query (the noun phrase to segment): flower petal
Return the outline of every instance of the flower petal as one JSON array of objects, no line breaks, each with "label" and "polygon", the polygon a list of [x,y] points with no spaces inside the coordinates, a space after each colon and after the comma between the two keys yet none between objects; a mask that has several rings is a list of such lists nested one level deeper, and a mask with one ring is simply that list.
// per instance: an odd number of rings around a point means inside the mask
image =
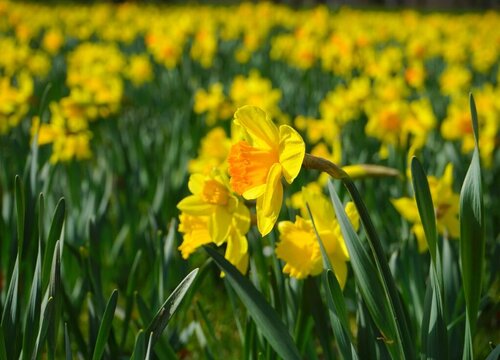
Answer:
[{"label": "flower petal", "polygon": [[257,107],[248,105],[242,107],[237,110],[234,116],[235,118],[235,122],[243,128],[249,137],[250,143],[254,147],[266,149],[273,149],[278,148],[279,136],[277,127],[263,110]]},{"label": "flower petal", "polygon": [[237,231],[232,231],[229,237],[227,242],[227,246],[225,254],[225,258],[236,267],[241,273],[246,274],[248,267],[248,243],[246,237]]},{"label": "flower petal", "polygon": [[242,195],[245,199],[250,200],[256,199],[264,194],[266,188],[266,184],[263,184],[256,186],[244,192]]},{"label": "flower petal", "polygon": [[283,188],[281,182],[281,173],[282,168],[280,164],[276,163],[271,168],[267,179],[265,193],[257,199],[256,209],[257,213],[257,222],[258,228],[262,236],[267,235],[272,229],[277,219],[282,206],[283,194]]},{"label": "flower petal", "polygon": [[405,197],[390,200],[398,212],[408,221],[413,223],[420,222],[420,218],[418,213],[418,209],[415,201],[413,198]]},{"label": "flower petal", "polygon": [[330,257],[331,264],[337,279],[342,289],[344,288],[346,282],[348,269],[347,268],[347,263],[340,257]]},{"label": "flower petal", "polygon": [[191,193],[196,195],[202,193],[204,182],[205,180],[205,176],[201,174],[194,174],[190,176],[188,184],[188,187],[191,192]]},{"label": "flower petal", "polygon": [[209,231],[214,243],[219,247],[228,237],[231,229],[232,219],[232,214],[227,211],[224,207],[220,206],[215,206],[213,213],[209,221]]},{"label": "flower petal", "polygon": [[287,182],[290,183],[294,180],[300,171],[305,154],[305,144],[299,133],[288,125],[282,125],[279,129],[279,161],[283,168],[283,174]]},{"label": "flower petal", "polygon": [[185,198],[178,203],[177,206],[178,209],[191,215],[211,215],[213,211],[213,205],[205,202],[197,195],[192,195]]}]

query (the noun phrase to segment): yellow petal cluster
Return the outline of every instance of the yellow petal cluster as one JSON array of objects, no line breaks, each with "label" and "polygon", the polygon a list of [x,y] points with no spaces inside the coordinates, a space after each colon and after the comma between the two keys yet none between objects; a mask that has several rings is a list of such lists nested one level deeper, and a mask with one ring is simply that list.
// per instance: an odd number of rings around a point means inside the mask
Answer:
[{"label": "yellow petal cluster", "polygon": [[[315,186],[304,188],[300,194],[303,198],[300,204],[302,216],[297,216],[295,222],[283,221],[278,224],[280,235],[276,250],[276,256],[285,262],[283,272],[299,279],[320,274],[323,269],[322,255],[317,237],[305,206],[305,201],[309,205],[315,225],[338,280],[343,289],[347,276],[347,263],[349,256],[341,231],[330,201]],[[356,230],[359,226],[359,216],[353,203],[348,203],[345,208],[347,215]]]},{"label": "yellow petal cluster", "polygon": [[292,128],[287,125],[282,125],[278,128],[261,108],[250,106],[244,106],[235,113],[235,124],[241,128],[244,134],[244,139],[234,144],[231,148],[228,160],[231,179],[231,186],[235,192],[250,200],[256,199],[257,223],[260,232],[263,236],[268,234],[272,229],[278,217],[283,202],[283,187],[281,182],[282,176],[289,184],[293,181],[300,171],[305,153],[305,145],[300,135]]},{"label": "yellow petal cluster", "polygon": [[192,195],[188,196],[179,202],[177,206],[181,212],[179,230],[183,235],[183,242],[179,248],[185,259],[200,246],[213,242],[218,246],[227,243],[225,257],[242,272],[246,272],[248,265],[248,245],[245,235],[250,229],[250,213],[243,203],[232,193],[224,176],[216,171],[209,175],[194,174],[190,177],[188,185]]},{"label": "yellow petal cluster", "polygon": [[[433,176],[428,176],[428,181],[437,221],[438,232],[445,236],[458,239],[460,230],[458,217],[459,209],[459,195],[453,191],[453,168],[451,164],[448,164],[441,179]],[[425,252],[428,248],[422,223],[421,222],[415,198],[403,197],[397,199],[393,199],[392,203],[401,215],[408,221],[413,224],[412,231],[416,236],[418,244],[418,248],[420,252]]]}]

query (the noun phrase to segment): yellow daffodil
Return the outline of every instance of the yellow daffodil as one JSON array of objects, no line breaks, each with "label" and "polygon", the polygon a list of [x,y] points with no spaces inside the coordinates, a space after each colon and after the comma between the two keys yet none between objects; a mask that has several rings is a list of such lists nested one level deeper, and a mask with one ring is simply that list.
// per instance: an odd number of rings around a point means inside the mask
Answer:
[{"label": "yellow daffodil", "polygon": [[[248,243],[245,235],[248,231],[250,226],[250,218],[248,209],[240,202],[235,210],[228,237],[223,241],[227,243],[225,254],[225,258],[235,266],[241,273],[246,273],[248,266]],[[214,242],[209,229],[209,225],[210,217],[202,215],[200,216],[192,215],[182,212],[179,217],[180,221],[179,226],[179,232],[183,234],[183,241],[179,248],[184,259],[186,259],[201,246]]]},{"label": "yellow daffodil", "polygon": [[244,140],[238,142],[231,147],[228,159],[232,187],[235,192],[241,195],[246,199],[256,199],[257,223],[260,233],[264,236],[271,231],[278,217],[282,205],[283,195],[283,187],[281,181],[282,175],[289,184],[294,180],[300,171],[305,152],[305,145],[300,135],[292,128],[286,125],[282,125],[278,128],[264,111],[254,106],[244,106],[235,113],[235,123],[243,130]]},{"label": "yellow daffodil", "polygon": [[226,172],[227,168],[227,158],[231,145],[231,140],[226,135],[224,129],[220,127],[216,127],[208,132],[201,142],[197,158],[191,160],[188,165],[188,170],[191,174],[196,173],[208,174],[213,171],[214,168],[219,170],[221,172]]},{"label": "yellow daffodil", "polygon": [[215,173],[209,175],[193,174],[190,178],[188,184],[189,189],[193,194],[181,200],[177,206],[181,211],[194,216],[208,216],[208,227],[212,241],[220,246],[228,237],[231,229],[233,218],[233,214],[238,210],[238,199],[231,192],[225,178],[221,174]]},{"label": "yellow daffodil", "polygon": [[[295,222],[285,221],[280,222],[278,226],[280,238],[276,248],[277,257],[286,262],[282,272],[299,279],[320,274],[323,268],[320,247],[312,223],[304,206],[301,206],[302,217],[297,215]],[[344,287],[347,276],[347,263],[349,256],[331,203],[321,192],[311,191],[305,188],[302,192],[303,200],[308,202],[318,232],[340,285]],[[353,203],[348,203],[345,209],[356,230],[359,226],[359,217]]]},{"label": "yellow daffodil", "polygon": [[250,229],[250,213],[246,206],[229,190],[229,185],[223,175],[215,171],[209,175],[194,174],[190,178],[188,185],[192,194],[182,200],[177,206],[181,210],[179,230],[183,235],[184,239],[179,249],[186,260],[198,247],[212,242],[219,246],[227,242],[225,257],[244,274],[248,268],[248,244],[245,235]]},{"label": "yellow daffodil", "polygon": [[[459,195],[453,191],[452,185],[453,181],[453,169],[452,164],[448,164],[442,177],[439,179],[433,176],[428,176],[429,187],[435,210],[438,232],[441,234],[455,238],[459,236],[460,227],[458,218],[459,204]],[[402,197],[403,198],[393,199],[392,203],[401,215],[408,221],[413,224],[412,231],[416,236],[418,244],[418,248],[420,252],[425,252],[428,247],[424,232],[423,226],[420,219],[416,202],[414,198]]]}]

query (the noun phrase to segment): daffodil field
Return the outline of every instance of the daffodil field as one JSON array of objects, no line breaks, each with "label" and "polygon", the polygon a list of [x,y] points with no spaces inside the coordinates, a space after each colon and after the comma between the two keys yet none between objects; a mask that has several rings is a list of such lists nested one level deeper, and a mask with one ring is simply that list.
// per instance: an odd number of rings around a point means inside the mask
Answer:
[{"label": "daffodil field", "polygon": [[111,4],[50,6],[0,1],[0,360],[18,359],[499,359],[500,353],[500,14],[496,11],[461,13],[369,10],[319,7],[296,9],[269,3],[245,3],[230,6]]}]

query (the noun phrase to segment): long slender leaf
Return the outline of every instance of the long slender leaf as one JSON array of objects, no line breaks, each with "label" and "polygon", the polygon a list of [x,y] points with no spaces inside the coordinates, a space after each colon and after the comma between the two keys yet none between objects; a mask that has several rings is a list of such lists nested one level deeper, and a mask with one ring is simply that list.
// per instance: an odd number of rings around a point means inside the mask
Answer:
[{"label": "long slender leaf", "polygon": [[16,350],[18,319],[18,298],[19,276],[19,263],[20,261],[18,253],[14,267],[4,305],[1,323],[4,333],[4,337],[7,354],[9,359],[12,358],[17,357]]},{"label": "long slender leaf", "polygon": [[172,316],[175,312],[192,284],[198,272],[197,268],[188,274],[174,290],[158,311],[145,332],[148,334],[153,333],[152,340],[152,345],[153,347],[160,337]]},{"label": "long slender leaf", "polygon": [[128,324],[129,325],[133,308],[134,298],[133,292],[136,286],[137,279],[136,275],[137,271],[142,255],[142,251],[140,249],[137,253],[131,268],[130,275],[127,283],[126,298],[125,317],[122,329],[121,340],[121,347],[124,346],[129,328]]},{"label": "long slender leaf", "polygon": [[420,163],[416,157],[413,157],[411,162],[412,180],[415,196],[420,217],[431,255],[430,282],[432,289],[430,292],[430,301],[426,300],[425,319],[422,323],[422,341],[425,345],[423,348],[426,358],[437,359],[448,358],[448,348],[447,331],[445,318],[444,291],[440,252],[438,244],[437,231],[435,212],[427,177]]},{"label": "long slender leaf", "polygon": [[65,347],[65,359],[68,360],[72,360],[73,358],[71,347],[71,344],[69,336],[67,323],[65,323],[64,326],[64,335],[65,343],[64,341]]},{"label": "long slender leaf", "polygon": [[116,308],[118,299],[118,290],[115,289],[112,293],[105,309],[102,319],[97,338],[96,344],[92,358],[94,360],[101,359],[104,353],[106,343],[112,326],[112,322]]},{"label": "long slender leaf", "polygon": [[136,339],[134,349],[131,358],[131,360],[143,360],[145,355],[145,345],[146,347],[145,341],[145,337],[144,330],[140,329],[136,337]]},{"label": "long slender leaf", "polygon": [[250,315],[255,322],[258,328],[269,342],[273,348],[279,355],[285,359],[299,359],[301,358],[294,342],[287,329],[272,307],[267,303],[263,297],[251,283],[248,279],[247,279],[231,264],[221,255],[212,248],[205,246],[204,248],[207,252],[214,260],[219,267],[225,274],[227,279],[246,307]]},{"label": "long slender leaf", "polygon": [[484,209],[481,170],[479,148],[478,144],[479,138],[477,113],[473,97],[471,93],[470,100],[471,115],[474,133],[475,146],[471,162],[466,175],[460,194],[460,250],[461,270],[463,285],[466,307],[466,331],[465,348],[463,356],[464,360],[473,358],[472,345],[472,337],[474,336],[483,278],[483,268],[485,247],[484,224]]},{"label": "long slender leaf", "polygon": [[24,239],[25,215],[26,210],[25,205],[25,197],[22,180],[19,175],[16,175],[15,180],[15,198],[16,202],[17,224],[17,231],[18,253],[21,258],[23,249]]},{"label": "long slender leaf", "polygon": [[40,317],[42,299],[41,276],[41,245],[39,241],[38,248],[38,253],[32,283],[28,308],[26,313],[24,330],[23,343],[23,359],[30,359],[35,346]]},{"label": "long slender leaf", "polygon": [[35,350],[32,357],[32,360],[38,359],[41,357],[42,349],[48,334],[49,326],[52,322],[53,318],[54,306],[54,299],[51,297],[49,297],[45,305],[42,318],[41,320],[41,324],[38,335]]},{"label": "long slender leaf", "polygon": [[60,238],[65,216],[65,201],[62,197],[58,202],[55,209],[50,228],[48,235],[43,259],[42,268],[42,289],[45,289],[48,283],[50,278],[51,266],[55,247],[57,242]]},{"label": "long slender leaf", "polygon": [[345,303],[341,288],[335,275],[330,261],[322,240],[317,230],[312,213],[308,203],[306,205],[321,251],[323,262],[324,271],[322,276],[323,286],[325,290],[330,320],[334,335],[339,347],[340,352],[344,359],[358,359],[350,330]]},{"label": "long slender leaf", "polygon": [[[348,177],[342,179],[344,185],[348,191],[358,211],[360,218],[365,230],[370,248],[373,255],[373,259],[377,270],[380,275],[383,288],[383,293],[391,313],[389,321],[393,323],[395,330],[397,345],[400,349],[400,356],[410,360],[415,359],[412,340],[407,322],[407,317],[402,305],[396,285],[393,278],[379,238],[365,205],[356,187],[350,178]],[[331,197],[334,190],[333,185],[330,180],[328,185]]]},{"label": "long slender leaf", "polygon": [[52,257],[52,268],[48,292],[48,296],[53,299],[53,313],[52,311],[53,318],[49,325],[47,337],[48,346],[49,352],[48,351],[49,358],[55,358],[59,323],[61,312],[61,304],[62,300],[61,293],[61,274],[60,241],[57,240],[54,249],[54,253]]},{"label": "long slender leaf", "polygon": [[145,360],[149,360],[151,358],[151,354],[153,346],[154,333],[152,332],[151,331],[149,338],[146,352],[145,359]]},{"label": "long slender leaf", "polygon": [[500,357],[500,345],[497,345],[488,356],[486,359],[487,360],[498,360]]},{"label": "long slender leaf", "polygon": [[439,252],[437,241],[438,239],[435,212],[427,177],[419,160],[415,157],[413,157],[411,163],[412,182],[415,195],[416,202],[431,256],[432,261],[437,272],[438,278],[442,278],[442,273],[440,267],[440,261]]},{"label": "long slender leaf", "polygon": [[7,354],[7,352],[4,337],[3,327],[0,324],[0,360],[6,360],[8,359]]}]

